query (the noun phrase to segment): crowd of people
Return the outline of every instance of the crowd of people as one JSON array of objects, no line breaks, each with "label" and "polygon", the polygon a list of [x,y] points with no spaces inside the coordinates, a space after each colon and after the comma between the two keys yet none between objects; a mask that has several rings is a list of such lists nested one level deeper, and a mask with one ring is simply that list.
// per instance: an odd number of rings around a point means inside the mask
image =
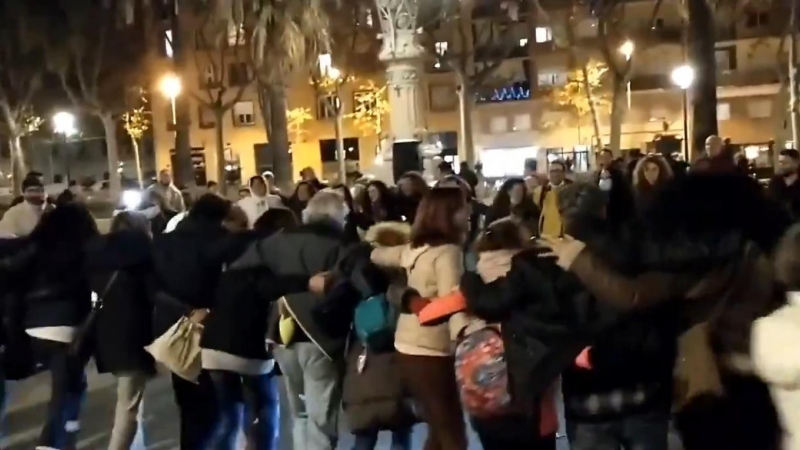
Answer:
[{"label": "crowd of people", "polygon": [[[355,437],[354,450],[373,450],[380,431],[391,431],[393,450],[411,449],[412,427],[427,423],[425,450],[467,450],[467,419],[485,449],[556,449],[556,391],[563,392],[567,436],[572,450],[667,450],[671,425],[677,429],[685,449],[800,449],[800,380],[798,295],[800,291],[800,235],[797,185],[800,156],[795,150],[782,151],[779,171],[767,190],[738,169],[731,155],[719,151],[712,136],[707,155],[689,168],[656,153],[622,165],[610,151],[599,152],[597,173],[588,181],[572,181],[563,161],[550,161],[547,176],[506,180],[488,207],[474,197],[479,179],[465,170],[456,175],[444,162],[432,188],[419,173],[406,173],[391,187],[376,179],[356,186],[327,186],[308,171],[289,196],[276,189],[269,173],[249,179],[249,194],[235,203],[209,192],[194,200],[181,195],[164,171],[146,207],[116,213],[109,233],[100,234],[92,216],[78,198],[64,197],[48,207],[40,180],[24,180],[22,204],[28,215],[15,214],[0,247],[3,326],[2,374],[15,381],[47,369],[51,375],[51,395],[37,449],[65,449],[79,428],[87,362],[94,358],[98,371],[116,377],[118,395],[109,450],[128,450],[142,427],[139,419],[146,386],[157,374],[157,362],[146,347],[183,320],[202,330],[196,380],[172,373],[174,397],[179,413],[181,450],[235,449],[243,431],[251,448],[275,450],[280,440],[290,440],[296,450],[332,450],[337,447],[340,412]],[[279,435],[278,380],[287,390],[292,436]]]}]

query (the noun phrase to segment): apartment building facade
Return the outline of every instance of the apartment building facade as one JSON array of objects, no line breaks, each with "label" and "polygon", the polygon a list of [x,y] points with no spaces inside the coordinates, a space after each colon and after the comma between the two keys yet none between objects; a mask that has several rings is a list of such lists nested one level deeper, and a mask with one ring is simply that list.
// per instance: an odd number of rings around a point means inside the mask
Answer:
[{"label": "apartment building facade", "polygon": [[[576,171],[590,170],[592,158],[590,149],[595,135],[591,117],[579,116],[553,101],[551,92],[569,81],[571,54],[560,41],[563,31],[553,20],[563,2],[554,1],[551,8],[544,3],[551,17],[519,10],[515,23],[499,25],[497,19],[477,5],[468,21],[460,21],[468,48],[458,48],[462,43],[446,25],[428,36],[431,49],[443,56],[425,60],[422,99],[423,141],[441,149],[444,159],[459,162],[460,122],[457,78],[445,59],[448,51],[469,54],[468,73],[480,71],[484,65],[502,59],[490,76],[474,89],[471,124],[476,158],[482,162],[486,176],[522,175],[526,169],[546,170],[547,163],[555,158],[568,159]],[[719,18],[715,56],[718,70],[718,114],[720,134],[739,146],[758,166],[772,165],[772,157],[767,148],[790,146],[791,132],[786,110],[788,100],[778,72],[780,39],[773,31],[771,11],[751,9],[734,20]],[[654,16],[655,0],[630,1],[626,7],[624,28],[632,37],[632,72],[625,100],[620,149],[646,151],[658,135],[671,134],[681,139],[684,134],[683,93],[670,79],[671,70],[685,63],[683,17],[672,2],[665,2]],[[337,178],[334,121],[326,102],[336,101],[314,88],[306,75],[299,74],[291,87],[288,103],[294,169],[310,166],[327,179]],[[256,89],[251,86],[223,119],[223,134],[226,145],[226,165],[240,168],[242,180],[264,168],[263,154],[267,141]],[[373,164],[382,139],[350,118],[344,118],[345,149],[350,170],[366,170]],[[215,174],[215,133],[200,105],[193,106],[191,142],[209,175]],[[169,168],[174,140],[170,127],[170,105],[166,99],[155,99],[153,111],[157,166]],[[574,36],[583,54],[602,61],[598,36],[598,19],[586,11],[572,22]],[[346,115],[356,110],[369,79],[376,87],[384,84],[383,74],[372,74],[343,85],[339,100]],[[602,108],[598,114],[601,142],[609,142],[609,110]],[[184,85],[200,82],[207,73],[199,65],[195,74],[184,74]],[[513,47],[508,49],[508,35],[513,36]],[[383,135],[391,128],[387,116]]]}]

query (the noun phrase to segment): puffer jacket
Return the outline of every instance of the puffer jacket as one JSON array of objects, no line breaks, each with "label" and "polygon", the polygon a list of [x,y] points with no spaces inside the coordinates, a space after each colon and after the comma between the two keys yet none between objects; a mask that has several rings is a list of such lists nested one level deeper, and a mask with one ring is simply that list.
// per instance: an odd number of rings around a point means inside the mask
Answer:
[{"label": "puffer jacket", "polygon": [[[458,245],[450,245],[413,247],[409,244],[404,245],[378,248],[372,251],[371,258],[376,265],[393,269],[402,269],[407,273],[408,287],[417,291],[421,296],[431,299],[449,294],[458,287],[463,268],[463,253]],[[421,326],[416,315],[401,312],[395,336],[395,348],[403,354],[423,356],[449,356],[453,354],[455,338],[468,322],[464,313],[459,313],[451,317],[447,323],[434,326]]]},{"label": "puffer jacket", "polygon": [[[397,352],[393,351],[365,354],[362,345],[353,339],[348,353],[343,392],[343,408],[351,431],[355,433],[378,430],[401,430],[412,426],[417,420],[406,398],[398,372],[396,360]],[[385,222],[371,227],[364,236],[367,242],[378,247],[402,245],[408,241],[411,227],[405,223]],[[401,272],[392,278],[395,283],[404,284],[405,275]],[[363,354],[366,358],[361,369],[359,361]],[[400,303],[401,299],[389,298],[391,303]],[[399,291],[391,290],[387,295],[392,296]]]}]

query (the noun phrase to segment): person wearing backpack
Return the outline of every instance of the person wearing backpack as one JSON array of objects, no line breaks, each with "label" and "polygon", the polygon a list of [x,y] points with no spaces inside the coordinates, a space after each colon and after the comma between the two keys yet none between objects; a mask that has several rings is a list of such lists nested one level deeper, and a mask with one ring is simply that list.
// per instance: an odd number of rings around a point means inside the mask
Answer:
[{"label": "person wearing backpack", "polygon": [[[522,405],[514,400],[509,389],[509,369],[502,337],[502,320],[498,320],[498,309],[505,309],[501,300],[491,295],[476,295],[469,304],[469,312],[478,318],[485,319],[489,324],[473,324],[465,332],[465,338],[456,349],[456,374],[461,392],[461,397],[484,450],[504,450],[512,448],[524,448],[528,450],[555,450],[555,436],[559,426],[555,405],[554,391],[550,390],[543,392],[539,405]],[[493,223],[479,236],[474,249],[478,253],[477,274],[484,283],[490,283],[506,275],[511,268],[512,258],[530,245],[532,232],[514,219],[502,219]],[[512,310],[508,308],[505,312],[511,314]]]},{"label": "person wearing backpack", "polygon": [[[404,394],[398,370],[397,353],[394,348],[394,338],[399,312],[393,303],[398,301],[385,292],[366,297],[355,307],[353,322],[353,337],[348,354],[343,393],[343,407],[351,433],[355,436],[354,450],[373,450],[377,443],[379,431],[387,430],[392,432],[392,450],[411,450],[411,431],[416,419]],[[370,227],[365,236],[368,245],[383,247],[407,243],[410,235],[410,225],[398,222],[386,222]],[[389,274],[389,281],[405,284],[405,275],[401,271]],[[376,279],[365,273],[364,278]],[[351,272],[350,279],[357,277]]]}]

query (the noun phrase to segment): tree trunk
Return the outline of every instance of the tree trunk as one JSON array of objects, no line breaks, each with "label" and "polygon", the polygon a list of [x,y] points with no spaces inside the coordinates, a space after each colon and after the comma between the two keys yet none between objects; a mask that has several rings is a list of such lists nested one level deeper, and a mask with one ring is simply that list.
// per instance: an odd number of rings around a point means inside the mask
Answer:
[{"label": "tree trunk", "polygon": [[[191,127],[191,107],[190,98],[186,95],[179,95],[174,99],[175,105],[175,156],[172,169],[175,184],[181,187],[190,187],[196,184],[190,139]],[[189,46],[184,44],[184,31],[182,27],[182,21],[178,17],[176,4],[179,0],[171,0],[170,5],[170,24],[172,32],[172,45],[174,69],[176,74],[180,77],[190,72],[189,68],[192,64]]]},{"label": "tree trunk", "polygon": [[618,77],[614,77],[613,84],[612,100],[609,130],[609,146],[616,157],[620,154],[622,127],[624,117],[627,106],[626,101],[627,84],[625,80]]},{"label": "tree trunk", "polygon": [[287,103],[285,86],[274,84],[265,90],[266,106],[269,110],[269,124],[268,129],[270,133],[268,137],[273,160],[273,172],[276,184],[286,195],[290,194],[293,189],[293,177],[292,156],[290,152],[290,146],[287,114],[286,107]]},{"label": "tree trunk", "polygon": [[692,126],[691,149],[702,149],[706,140],[709,136],[718,134],[717,111],[715,39],[713,15],[707,0],[687,0],[689,16],[687,42],[687,52],[688,64],[695,69],[695,78],[690,90],[690,99],[692,103]]},{"label": "tree trunk", "polygon": [[221,195],[225,196],[227,193],[227,183],[225,166],[226,166],[224,142],[223,129],[223,124],[224,112],[217,109],[215,112],[215,139],[216,145],[215,149],[216,169],[216,176]]},{"label": "tree trunk", "polygon": [[458,90],[459,102],[460,130],[459,129],[460,149],[459,156],[461,160],[466,162],[472,167],[476,160],[475,154],[473,126],[474,98],[467,74],[459,73],[458,78],[459,86]]},{"label": "tree trunk", "polygon": [[27,172],[27,167],[24,156],[19,135],[15,133],[9,140],[11,159],[12,191],[13,195],[17,196],[21,194],[21,184]]},{"label": "tree trunk", "polygon": [[111,113],[101,113],[99,116],[103,124],[107,150],[107,157],[109,177],[109,189],[110,199],[115,202],[118,200],[121,192],[121,180],[118,172],[119,166],[119,159],[116,123]]},{"label": "tree trunk", "polygon": [[602,149],[602,145],[600,125],[598,114],[592,90],[589,81],[587,64],[581,66],[583,87],[587,97],[594,131],[593,146],[595,153]]},{"label": "tree trunk", "polygon": [[137,175],[137,178],[140,189],[144,189],[144,185],[142,169],[141,161],[140,156],[140,150],[139,141],[135,137],[131,136],[131,141],[134,152]]},{"label": "tree trunk", "polygon": [[798,10],[797,1],[793,1],[791,12],[791,24],[789,34],[789,56],[788,65],[789,72],[790,110],[789,108],[792,130],[792,137],[794,148],[796,149],[800,148],[800,84],[798,78],[800,74],[798,74],[798,45],[797,40]]},{"label": "tree trunk", "polygon": [[334,128],[335,133],[337,157],[339,177],[339,182],[346,185],[347,183],[347,169],[346,150],[344,146],[343,115],[342,108],[337,106],[336,110]]}]

